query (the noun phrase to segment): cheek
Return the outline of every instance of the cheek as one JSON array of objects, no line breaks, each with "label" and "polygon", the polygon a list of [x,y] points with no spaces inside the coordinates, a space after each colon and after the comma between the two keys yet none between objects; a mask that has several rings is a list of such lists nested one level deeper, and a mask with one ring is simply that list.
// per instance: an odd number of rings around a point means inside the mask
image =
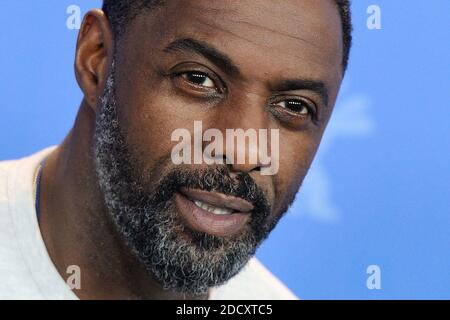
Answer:
[{"label": "cheek", "polygon": [[162,160],[170,160],[171,150],[179,141],[171,141],[172,133],[177,129],[186,129],[192,133],[195,120],[202,120],[205,125],[210,122],[205,118],[205,114],[195,103],[174,95],[169,86],[168,81],[156,79],[142,79],[134,79],[131,83],[137,84],[121,90],[117,97],[119,108],[119,117],[126,141],[136,158],[136,161],[142,162],[142,169],[147,170],[154,168],[157,163]]},{"label": "cheek", "polygon": [[183,115],[179,114],[168,93],[167,85],[153,65],[143,63],[149,60],[145,58],[141,49],[129,50],[130,54],[118,57],[116,71],[116,97],[118,105],[118,114],[120,123],[126,142],[136,161],[142,162],[142,169],[151,168],[162,158],[170,156],[171,148],[171,133],[177,126]]},{"label": "cheek", "polygon": [[280,134],[280,140],[284,142],[280,146],[280,160],[278,173],[275,178],[276,203],[274,212],[278,214],[285,213],[279,211],[286,209],[286,207],[293,199],[305,177],[308,171],[316,153],[320,142],[320,137],[316,134],[303,134],[296,132],[291,135],[289,134],[285,135],[283,140]]}]

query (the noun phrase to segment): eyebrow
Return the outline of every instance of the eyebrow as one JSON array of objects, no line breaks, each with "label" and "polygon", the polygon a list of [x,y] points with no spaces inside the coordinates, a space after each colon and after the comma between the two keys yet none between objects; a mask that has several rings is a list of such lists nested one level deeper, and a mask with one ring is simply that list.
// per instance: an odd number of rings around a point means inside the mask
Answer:
[{"label": "eyebrow", "polygon": [[324,105],[328,107],[329,97],[327,87],[323,81],[299,78],[300,79],[291,79],[282,81],[278,84],[272,87],[272,90],[281,92],[285,91],[304,90],[312,91],[316,93],[321,99]]},{"label": "eyebrow", "polygon": [[239,68],[233,63],[231,58],[217,49],[211,45],[202,41],[190,38],[184,38],[182,39],[178,39],[170,43],[163,51],[169,53],[179,51],[189,51],[203,56],[215,64],[219,67],[226,73],[231,76],[236,77],[242,77]]},{"label": "eyebrow", "polygon": [[[230,57],[213,46],[205,42],[191,38],[180,38],[182,39],[177,39],[167,45],[163,51],[169,53],[180,51],[188,51],[203,56],[218,66],[227,74],[233,77],[237,77],[242,78],[242,75],[238,67],[235,65]],[[299,90],[306,90],[315,92],[321,99],[324,105],[328,107],[329,97],[327,87],[323,81],[299,78],[297,79],[290,79],[284,80],[272,87],[271,89],[278,92]]]}]

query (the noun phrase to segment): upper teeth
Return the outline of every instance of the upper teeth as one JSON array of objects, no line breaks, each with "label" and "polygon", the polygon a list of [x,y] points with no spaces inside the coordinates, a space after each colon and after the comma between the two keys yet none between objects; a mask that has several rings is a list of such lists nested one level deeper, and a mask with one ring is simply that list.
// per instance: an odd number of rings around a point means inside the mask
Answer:
[{"label": "upper teeth", "polygon": [[213,206],[197,200],[194,200],[194,203],[199,207],[205,210],[214,214],[221,215],[225,215],[230,214],[234,211],[232,209],[217,207]]}]

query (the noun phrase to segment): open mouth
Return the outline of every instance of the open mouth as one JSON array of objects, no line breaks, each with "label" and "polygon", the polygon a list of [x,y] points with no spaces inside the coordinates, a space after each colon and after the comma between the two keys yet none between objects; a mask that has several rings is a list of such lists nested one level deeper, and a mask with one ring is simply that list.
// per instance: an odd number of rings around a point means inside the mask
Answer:
[{"label": "open mouth", "polygon": [[205,190],[181,188],[175,195],[175,201],[179,212],[182,218],[187,225],[194,230],[221,237],[231,236],[241,232],[251,217],[251,211],[255,208],[251,203],[241,198],[226,195],[221,193],[204,191]]},{"label": "open mouth", "polygon": [[201,201],[197,200],[190,200],[192,201],[199,207],[213,214],[220,215],[227,215],[231,214],[236,211],[235,210],[223,207],[217,207]]}]

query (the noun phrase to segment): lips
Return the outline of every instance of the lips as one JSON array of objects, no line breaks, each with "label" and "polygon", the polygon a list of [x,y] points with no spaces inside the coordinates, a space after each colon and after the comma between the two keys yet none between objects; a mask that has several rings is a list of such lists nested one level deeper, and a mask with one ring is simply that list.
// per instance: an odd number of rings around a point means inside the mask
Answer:
[{"label": "lips", "polygon": [[199,201],[210,204],[216,207],[228,208],[242,213],[249,212],[254,209],[254,206],[249,202],[241,198],[236,197],[223,194],[224,193],[210,192],[198,189],[193,189],[181,188],[180,191],[182,194],[190,199]]},{"label": "lips", "polygon": [[182,188],[175,195],[175,202],[183,220],[186,222],[188,226],[195,230],[209,234],[222,237],[235,235],[241,231],[248,222],[252,211],[254,207],[251,203],[241,198],[226,195],[221,193],[204,191],[205,190]]}]

